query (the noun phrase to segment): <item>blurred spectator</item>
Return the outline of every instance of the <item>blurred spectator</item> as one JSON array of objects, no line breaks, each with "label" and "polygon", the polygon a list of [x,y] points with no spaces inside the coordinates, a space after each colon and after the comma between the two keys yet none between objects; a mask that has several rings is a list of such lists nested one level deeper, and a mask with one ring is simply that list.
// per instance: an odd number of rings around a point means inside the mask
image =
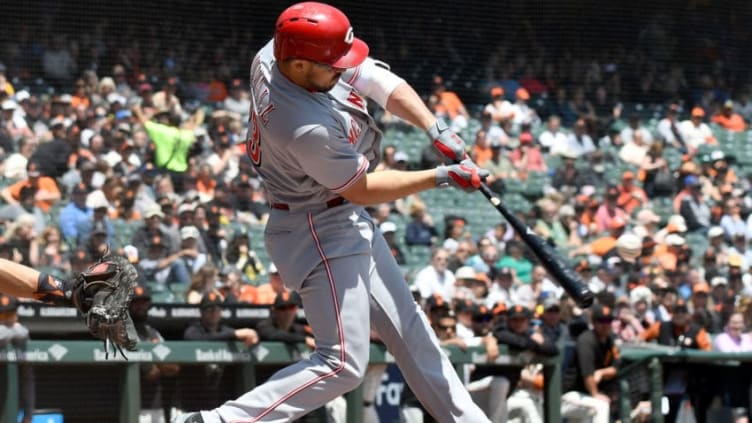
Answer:
[{"label": "blurred spectator", "polygon": [[650,146],[640,165],[638,178],[643,184],[644,190],[648,198],[663,197],[673,194],[676,184],[676,179],[667,162],[663,157],[663,143],[657,142]]},{"label": "blurred spectator", "polygon": [[470,235],[466,229],[467,220],[464,217],[451,215],[447,215],[445,218],[445,236],[441,247],[445,248],[451,255],[455,252],[459,242],[464,239],[470,239]]},{"label": "blurred spectator", "polygon": [[92,214],[88,219],[79,221],[75,230],[77,235],[76,246],[83,246],[91,236],[95,234],[100,235],[104,234],[105,238],[105,242],[109,243],[114,240],[114,229],[111,220],[107,215],[108,209],[108,203],[100,197],[96,197],[91,201],[86,200],[88,208],[92,210]]},{"label": "blurred spectator", "polygon": [[552,186],[558,190],[564,192],[576,192],[583,186],[588,184],[587,173],[575,167],[577,156],[573,150],[562,150],[559,155],[562,159],[562,163],[555,171],[552,180]]},{"label": "blurred spectator", "polygon": [[8,204],[0,207],[0,223],[11,222],[19,216],[23,214],[30,214],[34,216],[36,221],[35,228],[36,232],[40,232],[45,227],[48,220],[48,215],[35,205],[35,195],[37,191],[31,187],[24,187],[20,190],[18,203],[14,204]]},{"label": "blurred spectator", "polygon": [[247,121],[250,111],[251,105],[248,92],[243,81],[239,79],[233,79],[230,85],[229,96],[224,99],[224,109],[237,114],[241,116],[241,121]]},{"label": "blurred spectator", "polygon": [[264,267],[256,252],[251,248],[249,235],[243,232],[237,232],[230,240],[225,250],[225,263],[239,270],[247,281],[253,283],[257,283],[260,276],[265,272]]},{"label": "blurred spectator", "polygon": [[710,220],[710,209],[704,200],[702,192],[702,187],[697,177],[690,175],[685,178],[685,185],[687,188],[687,193],[681,199],[679,210],[679,214],[683,217],[687,225],[688,231],[705,233],[711,225]]},{"label": "blurred spectator", "polygon": [[643,138],[642,132],[637,131],[633,133],[631,142],[626,142],[619,150],[618,155],[620,159],[628,164],[635,166],[641,166],[647,154],[650,145],[646,143]]},{"label": "blurred spectator", "polygon": [[746,240],[752,239],[752,233],[748,227],[746,222],[741,215],[741,205],[739,201],[735,199],[729,199],[724,205],[724,213],[720,220],[720,225],[723,229],[727,239],[731,239],[738,234],[743,234]]},{"label": "blurred spectator", "polygon": [[[59,178],[68,171],[69,159],[77,147],[79,139],[74,139],[75,131],[70,125],[67,118],[60,116],[56,116],[50,123],[53,139],[39,144],[29,159],[30,163],[36,163],[38,172],[39,170],[45,177]],[[76,145],[75,149],[72,145]]]},{"label": "blurred spectator", "polygon": [[[253,346],[259,342],[259,337],[256,331],[250,328],[235,329],[221,323],[222,316],[223,298],[215,293],[207,293],[201,298],[199,305],[201,316],[199,320],[190,324],[184,331],[183,339],[191,341],[241,341],[247,346]],[[215,406],[223,401],[222,385],[227,382],[223,380],[224,366],[216,364],[207,364],[203,366],[186,366],[181,369],[180,376],[180,385],[184,391],[183,396],[184,401],[190,401],[184,406],[199,409],[207,409]],[[186,395],[188,391],[194,395]]]},{"label": "blurred spectator", "polygon": [[642,237],[651,236],[656,232],[658,223],[660,222],[660,217],[652,209],[644,208],[637,213],[636,220],[636,224],[632,229],[635,234]]},{"label": "blurred spectator", "polygon": [[491,189],[498,193],[503,193],[504,189],[504,179],[509,178],[516,178],[517,173],[513,164],[504,152],[501,143],[492,141],[490,145],[490,156],[481,167],[489,171],[489,175],[486,180],[486,182]]},{"label": "blurred spectator", "polygon": [[200,235],[198,229],[194,226],[186,226],[181,228],[180,232],[181,236],[181,255],[180,259],[184,261],[187,269],[190,274],[198,273],[201,268],[206,264],[208,260],[207,255],[198,251],[197,246],[197,241]]},{"label": "blurred spectator", "polygon": [[381,224],[379,228],[392,254],[396,258],[397,264],[402,265],[406,265],[406,260],[403,253],[401,248],[396,240],[395,233],[396,235],[396,225],[393,223],[388,221]]},{"label": "blurred spectator", "polygon": [[595,216],[595,221],[598,233],[613,229],[619,225],[625,226],[629,219],[629,215],[623,209],[618,206],[618,200],[621,193],[617,187],[609,187],[604,195],[604,203],[598,207]]},{"label": "blurred spectator", "polygon": [[525,125],[535,125],[539,124],[540,120],[535,110],[529,106],[530,94],[527,89],[520,87],[515,92],[515,101],[511,108],[512,114],[511,121],[512,119],[512,131],[515,133],[519,133],[522,126]]},{"label": "blurred spectator", "polygon": [[712,306],[709,302],[710,287],[707,282],[701,281],[693,285],[692,290],[692,296],[689,304],[693,322],[711,334],[717,334],[721,332],[722,328],[722,323],[720,314],[711,308]]},{"label": "blurred spectator", "polygon": [[655,322],[656,318],[652,305],[653,299],[653,293],[647,286],[638,286],[630,290],[629,299],[635,318],[639,320],[643,328],[646,329],[652,325]]},{"label": "blurred spectator", "polygon": [[490,89],[491,102],[484,107],[482,115],[484,116],[488,116],[495,122],[503,122],[512,119],[514,115],[512,104],[506,100],[504,88],[500,86],[496,86]]},{"label": "blurred spectator", "polygon": [[558,152],[560,153],[568,150],[568,136],[561,129],[561,120],[557,115],[552,115],[548,118],[546,129],[539,135],[538,140],[543,149],[544,152],[551,152],[551,154]]},{"label": "blurred spectator", "polygon": [[21,189],[28,186],[34,190],[35,205],[48,214],[50,210],[61,198],[61,194],[54,179],[48,176],[43,176],[40,170],[39,164],[31,160],[27,166],[27,179],[21,180],[13,184],[7,186],[0,191],[0,196],[7,204],[19,204]]},{"label": "blurred spectator", "polygon": [[731,99],[724,101],[721,111],[712,117],[711,121],[717,124],[726,130],[736,132],[744,131],[747,127],[747,126],[742,116],[738,113],[734,112],[733,108],[734,106],[733,101]]},{"label": "blurred spectator", "polygon": [[617,207],[623,209],[626,213],[631,215],[634,209],[642,206],[648,202],[648,198],[644,190],[634,183],[635,175],[632,171],[627,171],[622,174],[621,184],[617,185],[617,188],[619,192],[616,203]]},{"label": "blurred spectator", "polygon": [[275,264],[271,263],[268,270],[269,281],[266,283],[258,285],[255,290],[244,291],[241,297],[241,301],[244,301],[259,305],[267,305],[272,304],[277,296],[288,291],[284,284]]},{"label": "blurred spectator", "polygon": [[182,106],[180,100],[176,95],[177,89],[177,78],[173,76],[166,78],[163,84],[161,90],[153,94],[151,99],[154,106],[158,113],[162,111],[174,116],[180,116],[183,112]]},{"label": "blurred spectator", "polygon": [[630,303],[626,298],[622,298],[617,303],[615,307],[615,318],[613,322],[613,332],[616,338],[622,342],[636,342],[639,336],[645,329],[640,321],[633,313]]},{"label": "blurred spectator", "polygon": [[523,248],[519,241],[515,240],[507,243],[506,248],[506,254],[500,258],[496,265],[499,268],[507,267],[512,269],[517,280],[524,284],[530,283],[531,279],[531,274],[533,269],[533,265],[527,258],[523,256]]},{"label": "blurred spectator", "polygon": [[497,146],[502,147],[508,144],[508,137],[500,127],[494,124],[491,115],[484,113],[481,117],[480,121],[481,125],[476,134],[475,141],[472,148],[471,155],[474,161],[478,166],[483,167],[492,156],[492,147]]},{"label": "blurred spectator", "polygon": [[236,304],[240,302],[244,286],[242,275],[240,271],[230,266],[224,266],[219,273],[219,279],[216,284],[218,291],[224,298],[226,304]]},{"label": "blurred spectator", "polygon": [[449,252],[443,248],[434,248],[432,251],[430,264],[418,271],[415,276],[413,283],[419,291],[421,297],[425,299],[437,294],[446,299],[452,299],[454,294],[455,277],[453,273],[447,269],[449,256]]},{"label": "blurred spectator", "polygon": [[748,352],[752,351],[752,334],[744,333],[745,329],[744,319],[742,313],[737,312],[730,316],[725,327],[725,331],[717,335],[713,340],[713,349],[722,352],[730,352],[734,353],[743,352]]},{"label": "blurred spectator", "polygon": [[42,55],[42,65],[45,78],[53,85],[59,88],[66,86],[71,82],[77,70],[77,65],[72,53],[65,47],[66,37],[51,37],[51,44],[44,51]]},{"label": "blurred spectator", "polygon": [[467,127],[468,123],[469,115],[463,103],[455,92],[448,90],[442,77],[437,75],[433,80],[433,86],[431,96],[429,100],[429,107],[438,118],[443,118],[447,119],[450,127],[453,131],[458,132]]},{"label": "blurred spectator", "polygon": [[419,245],[426,246],[431,246],[437,241],[438,233],[434,226],[432,217],[427,211],[427,206],[421,201],[414,201],[410,207],[409,214],[411,221],[407,223],[405,238],[405,242],[407,246]]},{"label": "blurred spectator", "polygon": [[547,272],[543,266],[539,265],[535,265],[531,273],[531,279],[529,284],[524,284],[520,286],[516,293],[517,299],[517,304],[521,304],[533,310],[537,304],[541,303],[544,299],[549,297],[558,299],[561,295],[563,290],[548,278]]},{"label": "blurred spectator", "polygon": [[653,138],[651,133],[641,122],[639,115],[634,114],[630,117],[628,126],[622,129],[620,134],[622,142],[626,145],[635,142],[636,138],[641,142],[637,145],[645,145],[650,146],[653,142]]},{"label": "blurred spectator", "polygon": [[288,343],[290,348],[296,347],[298,343],[304,343],[309,349],[313,350],[316,346],[314,338],[309,332],[304,325],[295,322],[298,309],[302,305],[299,295],[294,292],[283,292],[278,294],[271,305],[270,314],[268,318],[258,323],[256,327],[260,341],[275,341]]},{"label": "blurred spectator", "polygon": [[563,377],[564,393],[562,397],[561,412],[562,417],[569,419],[584,419],[591,418],[593,422],[604,423],[610,421],[610,412],[611,394],[614,390],[613,381],[616,376],[620,358],[619,349],[615,342],[612,331],[613,313],[610,307],[597,304],[591,308],[592,329],[580,334],[577,338],[572,363]]},{"label": "blurred spectator", "polygon": [[38,242],[39,253],[38,266],[58,269],[64,274],[68,274],[71,270],[71,266],[69,254],[69,247],[62,239],[60,231],[56,226],[48,226],[41,231]]},{"label": "blurred spectator", "polygon": [[712,144],[716,144],[717,141],[713,135],[711,130],[707,124],[703,122],[705,115],[705,111],[700,107],[694,107],[691,111],[691,118],[680,123],[679,128],[689,153],[693,156],[701,145]]},{"label": "blurred spectator", "polygon": [[27,179],[27,173],[26,171],[29,160],[38,146],[38,142],[36,138],[30,135],[21,137],[18,144],[18,151],[9,155],[4,161],[4,165],[3,176],[8,179],[20,180]]},{"label": "blurred spectator", "polygon": [[587,132],[587,127],[584,119],[580,118],[574,123],[573,132],[567,135],[567,141],[563,150],[552,146],[551,155],[562,154],[562,151],[570,151],[578,157],[588,156],[597,149],[590,136]]},{"label": "blurred spectator", "polygon": [[27,214],[22,214],[13,221],[2,235],[4,244],[7,244],[11,251],[15,250],[14,255],[14,261],[30,267],[34,267],[38,265],[38,259],[37,234],[34,229],[35,223],[35,219],[33,215]]},{"label": "blurred spectator", "polygon": [[[8,389],[17,390],[19,403],[18,407],[24,416],[20,423],[31,423],[36,408],[36,386],[33,366],[23,360],[29,338],[29,329],[18,321],[17,311],[19,303],[16,298],[0,293],[0,349],[14,351],[19,361],[18,370],[18,387],[8,385]],[[15,407],[15,404],[8,404]]]},{"label": "blurred spectator", "polygon": [[656,128],[659,136],[663,141],[665,143],[654,143],[650,146],[657,145],[661,145],[665,144],[681,150],[682,149],[686,150],[685,144],[681,133],[678,126],[679,120],[678,122],[679,104],[672,103],[667,108],[665,117],[660,120]]},{"label": "blurred spectator", "polygon": [[497,273],[489,289],[489,293],[485,303],[488,307],[493,307],[497,304],[517,304],[520,302],[517,295],[519,284],[515,282],[514,274],[512,268],[508,267],[501,267]]},{"label": "blurred spectator", "polygon": [[[144,214],[144,224],[137,228],[130,243],[134,245],[139,251],[143,252],[147,251],[152,241],[153,237],[157,236],[167,244],[168,252],[171,254],[179,251],[180,236],[178,230],[173,230],[164,224],[163,220],[166,216],[160,207],[155,205],[146,210]],[[173,209],[170,205],[169,209]]]},{"label": "blurred spectator", "polygon": [[539,212],[537,220],[534,227],[535,232],[545,239],[559,246],[567,246],[569,239],[567,231],[562,224],[558,217],[559,206],[553,201],[544,197],[536,203]]},{"label": "blurred spectator", "polygon": [[541,152],[539,148],[533,144],[533,136],[528,132],[524,132],[519,135],[519,146],[509,153],[509,158],[512,162],[519,175],[520,179],[526,179],[529,172],[547,172],[548,168],[544,160]]},{"label": "blurred spectator", "polygon": [[[170,417],[165,415],[164,410],[169,404],[165,401],[169,399],[165,393],[165,383],[173,382],[179,371],[179,365],[171,363],[151,364],[140,365],[141,382],[141,406],[140,419],[150,418],[152,422],[168,422]],[[157,344],[164,342],[164,338],[159,331],[147,323],[148,317],[148,312],[151,307],[151,294],[148,287],[139,285],[134,290],[134,295],[129,307],[129,313],[133,321],[139,341]]]},{"label": "blurred spectator", "polygon": [[[167,285],[173,285],[185,287],[194,285],[184,261],[180,260],[184,253],[182,250],[171,254],[169,251],[168,241],[157,234],[151,238],[148,246],[145,251],[144,257],[139,260],[138,269],[143,273],[145,278],[148,282],[157,284],[167,288]],[[193,276],[193,280],[200,280],[206,283],[206,272],[204,272],[205,267],[200,272]],[[216,275],[212,275],[212,282],[216,281]],[[187,302],[198,303],[195,299],[191,302],[189,297]]]},{"label": "blurred spectator", "polygon": [[568,327],[562,319],[561,308],[561,300],[553,296],[547,296],[541,303],[542,311],[540,315],[540,324],[539,329],[546,342],[551,345],[559,345],[570,339]]}]

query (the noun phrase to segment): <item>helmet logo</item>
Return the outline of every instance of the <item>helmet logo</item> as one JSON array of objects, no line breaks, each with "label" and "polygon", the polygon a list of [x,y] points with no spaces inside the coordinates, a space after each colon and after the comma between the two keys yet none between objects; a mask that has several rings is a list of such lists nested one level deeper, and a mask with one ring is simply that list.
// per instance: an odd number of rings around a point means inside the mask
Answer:
[{"label": "helmet logo", "polygon": [[350,46],[353,42],[354,38],[353,28],[351,27],[349,27],[345,35],[345,39],[344,40],[346,44],[350,44]]}]

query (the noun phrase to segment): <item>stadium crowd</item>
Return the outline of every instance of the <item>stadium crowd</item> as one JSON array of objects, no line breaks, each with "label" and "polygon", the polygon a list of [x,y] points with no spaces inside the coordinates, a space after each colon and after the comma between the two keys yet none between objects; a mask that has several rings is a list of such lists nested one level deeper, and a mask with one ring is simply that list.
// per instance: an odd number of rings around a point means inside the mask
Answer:
[{"label": "stadium crowd", "polygon": [[[448,80],[438,75],[425,82],[427,105],[464,137],[473,160],[491,172],[488,182],[534,230],[560,249],[598,297],[593,310],[579,310],[503,220],[492,214],[463,213],[476,198],[446,196],[464,205],[445,214],[432,196],[417,195],[369,208],[443,344],[462,347],[485,346],[493,358],[500,342],[511,348],[556,356],[568,347],[574,356],[564,376],[562,414],[571,420],[590,417],[605,422],[615,411],[620,345],[651,341],[670,347],[727,352],[752,352],[752,159],[748,129],[752,118],[750,91],[732,70],[712,66],[712,51],[706,51],[708,72],[693,66],[692,78],[682,66],[650,67],[641,52],[600,59],[541,63],[545,50],[511,62],[503,46],[488,56],[486,82],[477,84],[483,104],[465,104]],[[10,55],[0,69],[0,257],[61,275],[76,275],[111,246],[137,266],[142,284],[165,301],[183,301],[216,311],[219,304],[234,302],[293,308],[274,264],[268,261],[260,238],[269,212],[261,182],[245,155],[245,133],[249,115],[248,84],[239,65],[187,70],[194,64],[180,48],[159,59],[140,55],[136,44],[109,51],[92,39],[84,46],[62,37],[33,50],[39,63],[33,66]],[[533,365],[512,373],[478,365],[467,386],[496,422],[512,416],[542,422],[542,369]],[[698,411],[707,409],[712,401],[750,413],[750,376],[722,386],[705,371],[690,374],[668,367],[668,377],[684,387],[669,395],[671,419],[687,397]],[[426,168],[438,164],[426,138],[416,150],[411,129],[394,117],[374,111],[384,131],[382,169]],[[226,338],[258,343],[260,328],[227,330]],[[406,416],[422,413],[408,392],[403,399]],[[641,34],[656,44],[663,34],[650,23]],[[315,347],[315,340],[298,327],[294,340]],[[628,65],[636,60],[644,70],[636,80]],[[218,47],[213,54],[220,64],[225,49]]]}]

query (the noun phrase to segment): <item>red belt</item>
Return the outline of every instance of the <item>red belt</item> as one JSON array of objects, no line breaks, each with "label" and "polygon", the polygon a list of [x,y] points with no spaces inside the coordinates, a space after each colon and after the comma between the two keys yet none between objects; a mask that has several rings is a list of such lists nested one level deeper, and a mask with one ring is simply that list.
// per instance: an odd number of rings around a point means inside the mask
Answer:
[{"label": "red belt", "polygon": [[[332,208],[344,204],[345,200],[343,197],[335,197],[325,203],[326,208]],[[281,210],[290,210],[289,205],[284,203],[272,203],[270,208]]]}]

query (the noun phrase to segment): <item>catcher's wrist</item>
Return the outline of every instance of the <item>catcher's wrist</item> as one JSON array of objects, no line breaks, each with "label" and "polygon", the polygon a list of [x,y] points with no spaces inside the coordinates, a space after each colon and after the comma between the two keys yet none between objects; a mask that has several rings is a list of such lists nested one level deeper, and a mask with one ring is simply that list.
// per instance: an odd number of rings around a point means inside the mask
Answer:
[{"label": "catcher's wrist", "polygon": [[62,306],[70,306],[74,305],[72,291],[74,284],[73,282],[62,280],[48,274],[40,272],[37,282],[37,288],[33,295],[36,300],[55,305]]},{"label": "catcher's wrist", "polygon": [[426,131],[426,132],[431,139],[432,140],[438,139],[442,132],[448,129],[448,127],[445,122],[441,119],[437,119]]}]

